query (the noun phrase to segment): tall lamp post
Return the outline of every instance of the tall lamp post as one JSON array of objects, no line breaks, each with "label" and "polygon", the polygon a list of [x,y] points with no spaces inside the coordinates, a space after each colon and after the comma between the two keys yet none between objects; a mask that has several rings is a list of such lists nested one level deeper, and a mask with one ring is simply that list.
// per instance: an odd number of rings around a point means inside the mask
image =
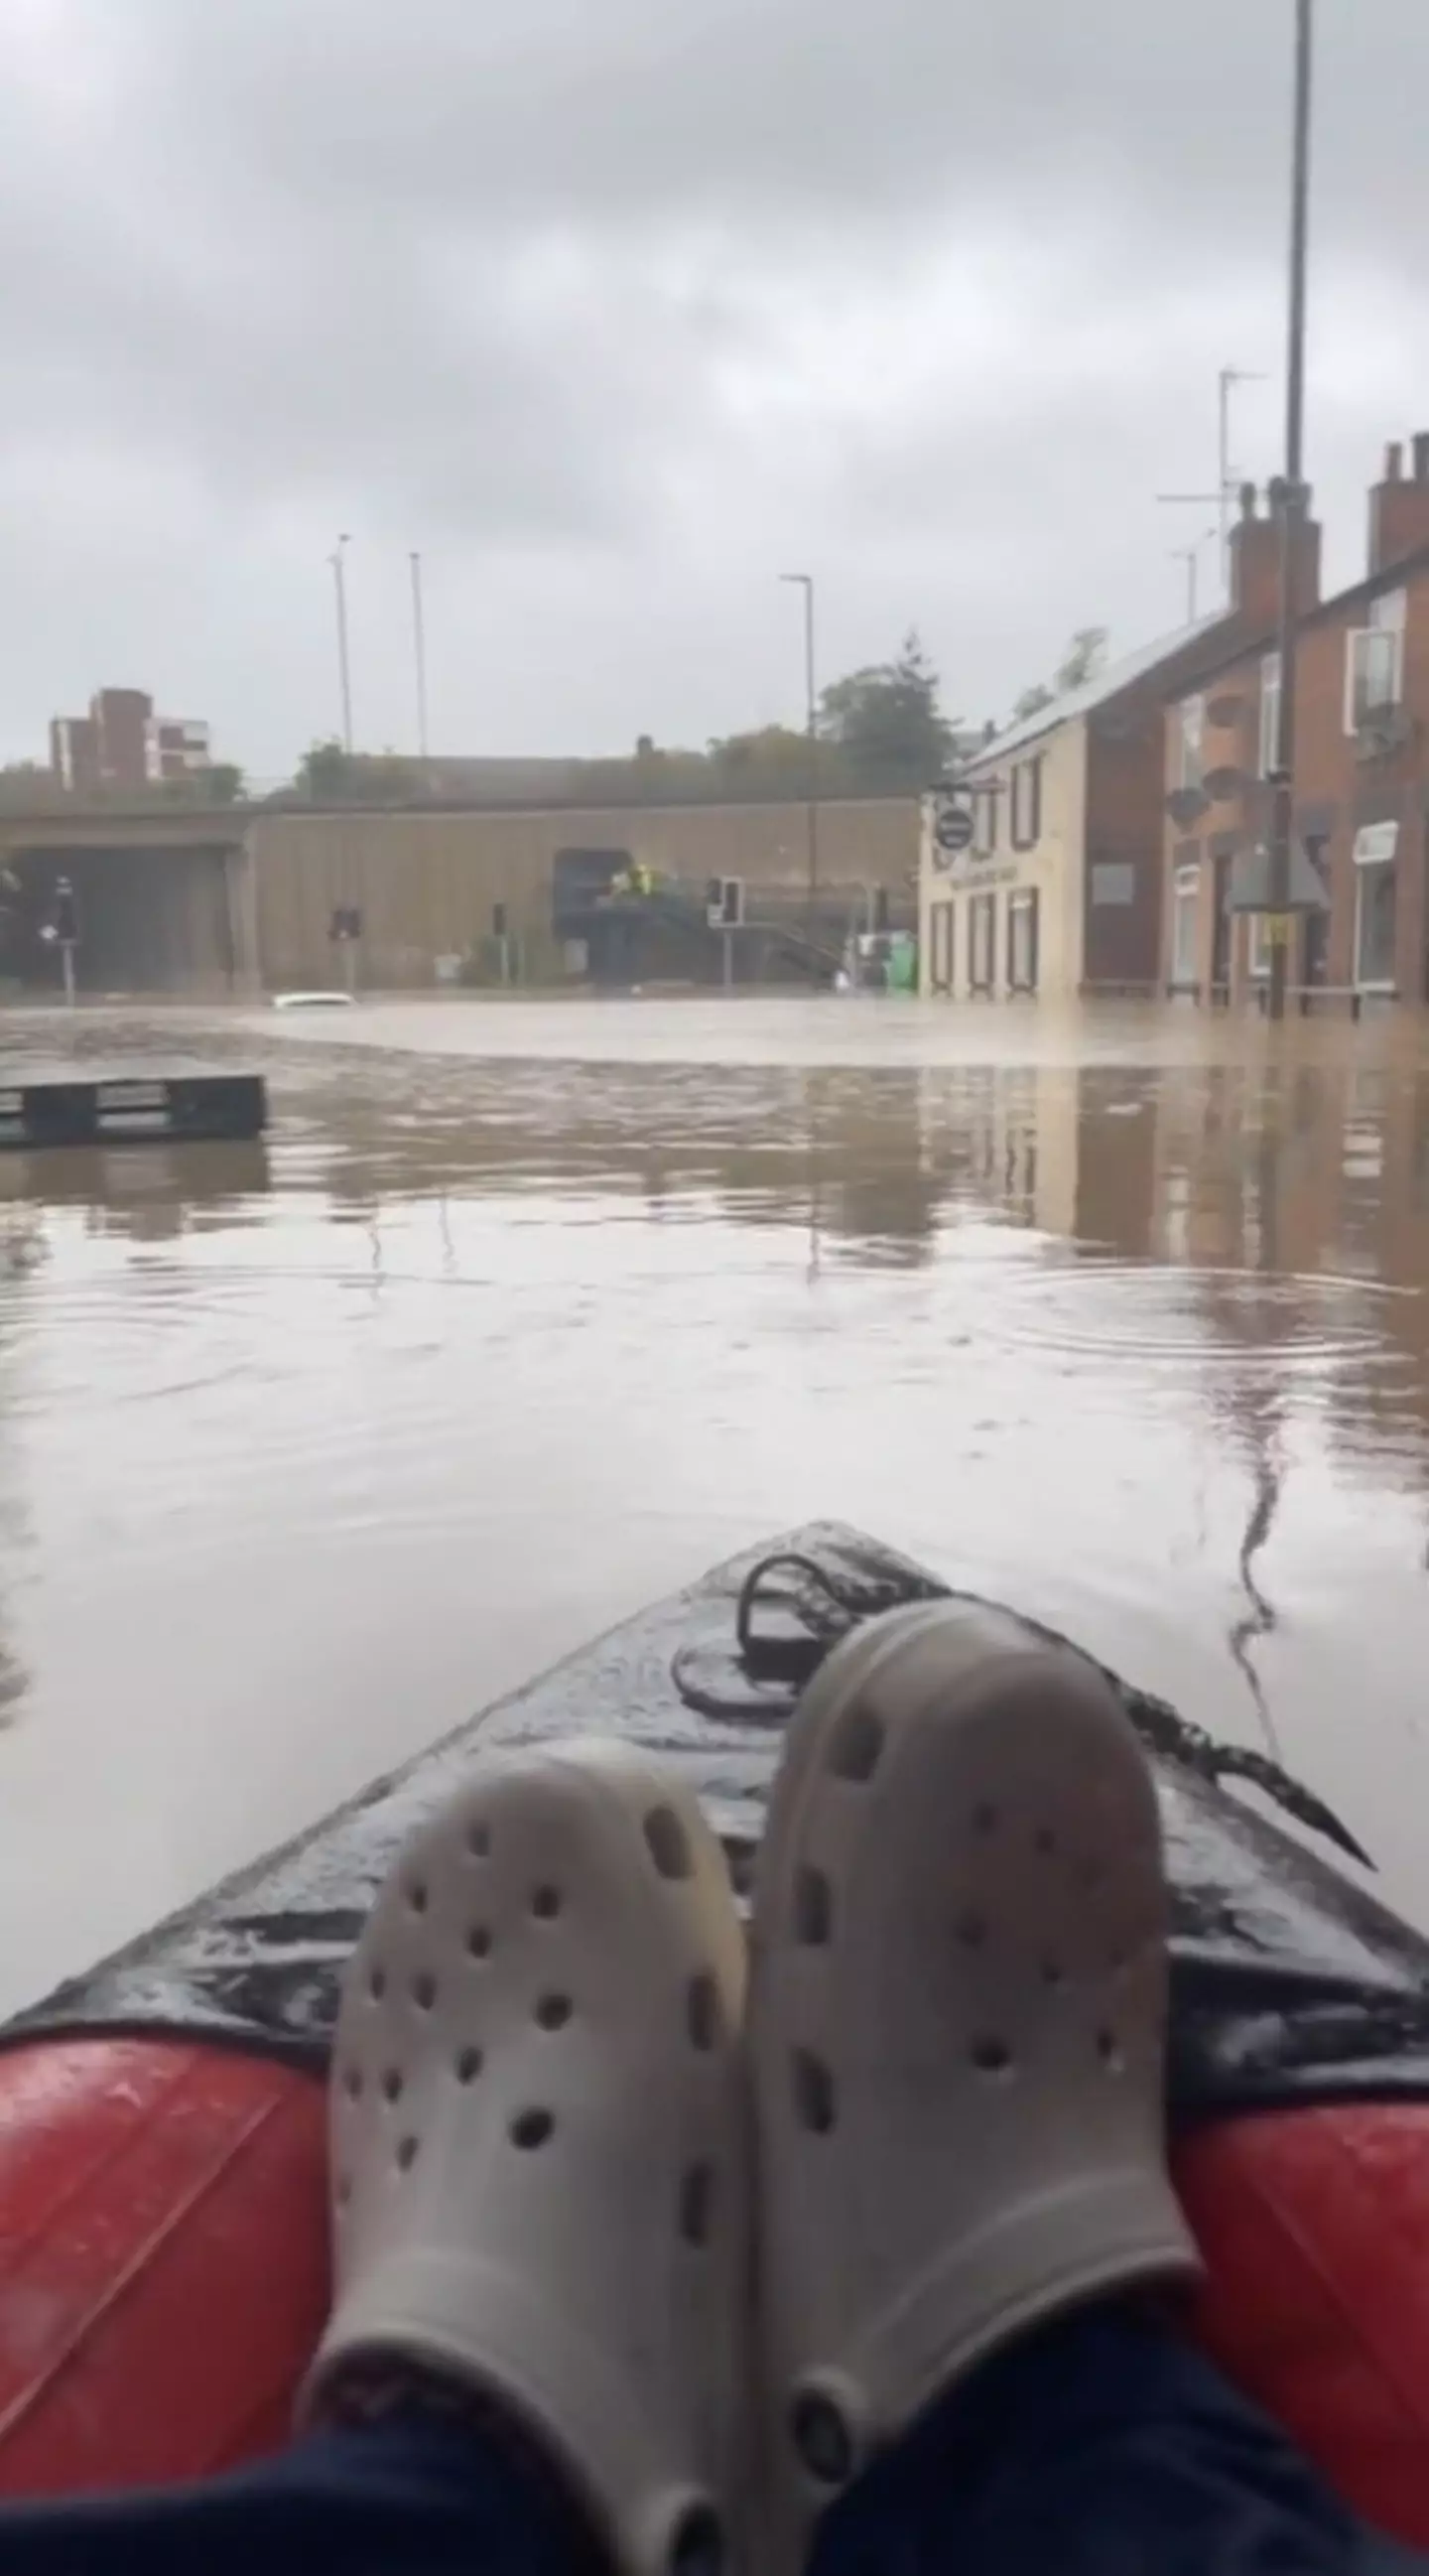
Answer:
[{"label": "tall lamp post", "polygon": [[1278,496],[1281,542],[1279,642],[1279,693],[1267,893],[1269,912],[1278,917],[1269,963],[1268,1009],[1271,1020],[1284,1019],[1289,959],[1284,934],[1292,880],[1297,657],[1300,600],[1299,577],[1308,496],[1304,479],[1305,368],[1314,23],[1313,0],[1295,0],[1295,43],[1291,225],[1287,355],[1285,469]]},{"label": "tall lamp post", "polygon": [[350,534],[339,534],[336,548],[330,560],[334,581],[343,748],[350,757],[353,750],[352,704],[346,583],[346,550],[351,542]]},{"label": "tall lamp post", "polygon": [[780,582],[803,590],[804,610],[807,776],[806,828],[807,836],[807,872],[806,895],[807,933],[811,949],[814,941],[819,895],[819,757],[817,723],[816,600],[814,576],[806,573],[780,574]]},{"label": "tall lamp post", "polygon": [[423,588],[423,568],[421,552],[414,550],[410,553],[414,657],[419,750],[423,761],[429,756],[426,647]]}]

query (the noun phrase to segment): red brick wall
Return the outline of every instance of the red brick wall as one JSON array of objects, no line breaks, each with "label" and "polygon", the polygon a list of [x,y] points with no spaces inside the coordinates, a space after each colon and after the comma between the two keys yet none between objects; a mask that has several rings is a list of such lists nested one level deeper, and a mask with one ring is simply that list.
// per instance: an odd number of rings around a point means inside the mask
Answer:
[{"label": "red brick wall", "polygon": [[[1352,848],[1361,824],[1394,818],[1400,821],[1396,973],[1402,998],[1425,998],[1426,906],[1424,831],[1426,758],[1429,754],[1429,565],[1406,566],[1402,581],[1407,594],[1404,703],[1411,730],[1404,748],[1367,761],[1345,726],[1348,636],[1368,623],[1368,605],[1362,596],[1330,608],[1302,630],[1297,658],[1296,828],[1320,841],[1331,887],[1326,981],[1341,986],[1354,982],[1356,879]],[[1216,806],[1189,828],[1167,820],[1163,834],[1163,884],[1193,845],[1202,857],[1201,981],[1208,979],[1214,897],[1209,855],[1218,838],[1263,839],[1269,824],[1268,799],[1263,790]],[[1231,726],[1219,730],[1206,722],[1206,769],[1225,764],[1253,773],[1258,765],[1261,650],[1255,650],[1205,683],[1206,700],[1239,697],[1243,711]],[[1175,706],[1168,708],[1165,737],[1165,787],[1173,785],[1178,732]],[[1235,926],[1233,988],[1243,991],[1244,926]],[[1304,974],[1299,931],[1290,957],[1292,982]],[[1169,900],[1162,946],[1163,973],[1169,973],[1171,941]]]}]

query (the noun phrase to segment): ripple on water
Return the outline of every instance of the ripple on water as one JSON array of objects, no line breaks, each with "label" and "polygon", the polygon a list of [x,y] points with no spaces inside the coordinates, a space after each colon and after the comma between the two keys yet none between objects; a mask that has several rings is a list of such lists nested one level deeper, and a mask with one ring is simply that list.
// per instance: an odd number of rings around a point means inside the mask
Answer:
[{"label": "ripple on water", "polygon": [[1370,1281],[1324,1274],[1272,1274],[1227,1268],[1175,1269],[1133,1263],[1095,1262],[1013,1270],[1000,1283],[998,1331],[1002,1340],[1056,1360],[1117,1362],[1154,1373],[1195,1367],[1237,1372],[1271,1364],[1279,1376],[1316,1377],[1339,1367],[1380,1368],[1396,1365],[1396,1352],[1384,1342],[1382,1315],[1385,1302],[1418,1294]]}]

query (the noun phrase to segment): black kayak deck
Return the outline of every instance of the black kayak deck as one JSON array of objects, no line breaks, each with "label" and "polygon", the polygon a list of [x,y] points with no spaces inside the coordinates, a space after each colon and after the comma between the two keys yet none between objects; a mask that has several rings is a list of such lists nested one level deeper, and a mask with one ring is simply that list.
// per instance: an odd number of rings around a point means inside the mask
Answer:
[{"label": "black kayak deck", "polygon": [[[782,1731],[801,1677],[852,1623],[903,1602],[944,1596],[950,1588],[873,1539],[823,1523],[723,1565],[686,1591],[636,1616],[478,1716],[337,1811],[0,2029],[0,2044],[52,2033],[182,2033],[320,2066],[325,2060],[343,1966],[374,1895],[406,1834],[442,1800],[475,1756],[489,1748],[577,1733],[615,1732],[681,1771],[729,1848],[737,1888],[746,1878]],[[1112,1677],[1156,1761],[1173,1903],[1172,2107],[1184,2117],[1245,2107],[1387,2096],[1429,2097],[1429,1944],[1323,1857],[1319,1843],[1354,1844],[1316,1800],[1254,1756],[1223,1752],[1166,1706]],[[1227,1770],[1278,1798],[1297,1830],[1222,1785]],[[747,1625],[749,1577],[765,1561],[771,1568]]]}]

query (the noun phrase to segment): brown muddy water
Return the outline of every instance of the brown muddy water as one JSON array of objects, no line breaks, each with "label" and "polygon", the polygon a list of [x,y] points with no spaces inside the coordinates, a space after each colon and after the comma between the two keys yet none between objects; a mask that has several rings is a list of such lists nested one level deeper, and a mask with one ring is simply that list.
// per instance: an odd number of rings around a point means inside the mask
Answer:
[{"label": "brown muddy water", "polygon": [[921,1010],[892,1002],[373,1005],[319,1016],[5,1018],[2,1057],[207,1055],[266,1067],[275,1122],[267,1145],[0,1159],[0,2005],[14,2005],[236,1865],[606,1623],[754,1538],[832,1513],[1051,1620],[1221,1734],[1271,1746],[1330,1800],[1379,1858],[1391,1897],[1429,1921],[1429,1364],[1429,1034],[1412,1024],[1261,1029],[1173,1014]]}]

